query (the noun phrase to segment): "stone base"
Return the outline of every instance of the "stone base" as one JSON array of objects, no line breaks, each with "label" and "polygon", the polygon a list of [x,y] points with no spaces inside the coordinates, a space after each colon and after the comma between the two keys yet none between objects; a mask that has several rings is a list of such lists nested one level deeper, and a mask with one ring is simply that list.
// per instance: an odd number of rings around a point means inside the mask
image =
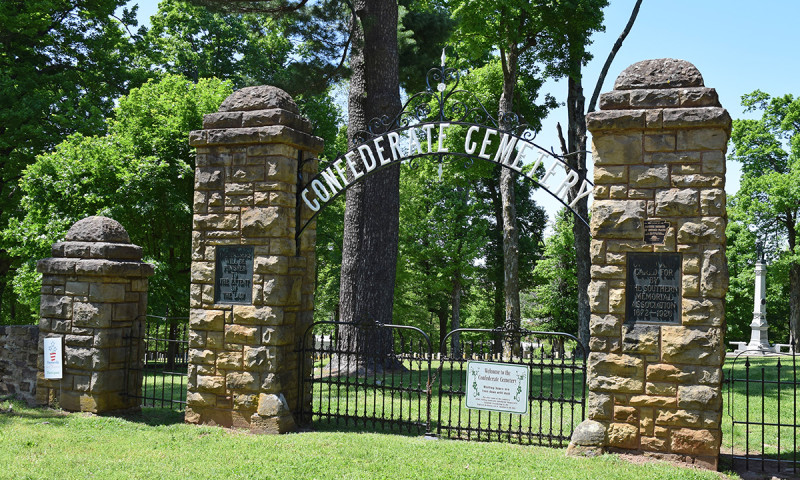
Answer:
[{"label": "stone base", "polygon": [[602,455],[605,451],[607,440],[606,426],[599,422],[591,420],[585,420],[577,426],[572,435],[571,440],[566,452],[567,456],[584,457],[592,457]]}]

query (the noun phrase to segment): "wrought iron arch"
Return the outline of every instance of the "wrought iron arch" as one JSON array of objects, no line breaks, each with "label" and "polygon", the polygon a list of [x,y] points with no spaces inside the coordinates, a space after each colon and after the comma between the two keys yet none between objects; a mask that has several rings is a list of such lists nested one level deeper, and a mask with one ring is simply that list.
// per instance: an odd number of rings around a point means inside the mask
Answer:
[{"label": "wrought iron arch", "polygon": [[[441,66],[430,69],[426,76],[427,89],[408,98],[399,113],[393,118],[386,116],[371,119],[366,130],[356,135],[358,142],[356,146],[320,167],[317,174],[305,183],[302,174],[302,160],[298,168],[296,242],[305,229],[327,205],[356,183],[388,166],[425,157],[436,158],[440,165],[446,161],[464,159],[467,168],[476,160],[483,160],[513,170],[554,197],[588,227],[587,220],[578,214],[574,208],[578,200],[590,194],[594,185],[584,174],[571,168],[564,157],[533,143],[536,135],[514,112],[495,119],[475,94],[460,87],[462,70],[446,67],[444,51]],[[451,126],[466,129],[466,137],[463,151],[449,151],[442,144]],[[534,164],[534,175],[538,165],[550,162],[542,179],[522,171],[522,162],[528,149],[540,155]],[[554,192],[545,182],[560,166],[567,175]],[[315,212],[307,221],[301,222],[301,209],[305,207]],[[496,137],[497,152],[487,153],[486,148],[494,141],[489,137]],[[568,192],[578,184],[577,198],[569,199]],[[406,142],[406,151],[401,150],[400,140]]]}]

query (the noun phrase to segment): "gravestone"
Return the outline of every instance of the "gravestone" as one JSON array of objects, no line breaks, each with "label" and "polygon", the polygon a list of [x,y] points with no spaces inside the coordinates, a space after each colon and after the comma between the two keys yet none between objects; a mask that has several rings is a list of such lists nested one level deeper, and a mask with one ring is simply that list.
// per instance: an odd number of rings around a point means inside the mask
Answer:
[{"label": "gravestone", "polygon": [[[600,110],[587,115],[587,126],[592,134],[595,188],[591,222],[590,353],[588,360],[588,426],[580,431],[593,431],[593,436],[581,435],[570,447],[570,451],[595,453],[602,449],[635,452],[716,468],[719,457],[724,320],[724,301],[728,280],[725,252],[726,201],[725,192],[725,154],[732,124],[727,111],[720,106],[715,90],[704,86],[700,72],[689,62],[672,59],[642,61],[627,68],[617,79],[613,91],[600,96]],[[605,436],[598,435],[599,425],[605,429]]]}]

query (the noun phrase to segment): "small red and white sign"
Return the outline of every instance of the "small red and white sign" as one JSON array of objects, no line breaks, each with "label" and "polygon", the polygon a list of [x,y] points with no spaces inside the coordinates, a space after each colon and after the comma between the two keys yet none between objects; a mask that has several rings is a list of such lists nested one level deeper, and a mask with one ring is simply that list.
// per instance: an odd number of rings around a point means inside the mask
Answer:
[{"label": "small red and white sign", "polygon": [[61,379],[63,375],[63,358],[62,337],[53,337],[49,338],[44,338],[44,375],[46,379]]}]

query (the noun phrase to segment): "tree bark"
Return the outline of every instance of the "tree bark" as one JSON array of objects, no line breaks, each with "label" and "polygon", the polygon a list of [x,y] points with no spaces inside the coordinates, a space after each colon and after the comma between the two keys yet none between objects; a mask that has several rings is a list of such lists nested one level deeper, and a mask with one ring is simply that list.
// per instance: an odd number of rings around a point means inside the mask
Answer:
[{"label": "tree bark", "polygon": [[800,263],[793,263],[790,268],[790,317],[789,322],[790,342],[794,347],[794,353],[800,353]]},{"label": "tree bark", "polygon": [[[452,312],[451,331],[460,328],[460,308],[463,288],[460,271],[456,270],[452,283],[453,287],[451,293],[451,308]],[[451,337],[451,355],[455,358],[459,358],[461,353],[459,333],[454,333]]]},{"label": "tree bark", "polygon": [[[568,77],[568,97],[567,101],[568,121],[567,144],[568,153],[567,160],[569,166],[581,175],[586,175],[587,171],[585,150],[587,141],[582,82],[579,75]],[[588,296],[591,263],[590,254],[590,244],[591,238],[589,228],[582,222],[576,219],[573,223],[573,231],[576,253],[576,268],[578,296],[578,338],[586,355],[588,351],[589,337],[589,322],[591,313]],[[588,218],[588,199],[585,197],[578,202],[574,208],[577,214],[584,218]],[[578,196],[578,185],[571,188],[570,197],[574,198]]]},{"label": "tree bark", "polygon": [[[516,202],[514,190],[514,173],[508,168],[501,168],[500,177],[500,190],[502,202],[503,234],[504,294],[505,311],[504,330],[509,331],[520,330],[519,265],[519,236],[516,212]],[[517,78],[517,66],[518,58],[516,45],[509,47],[505,52],[501,52],[504,78],[503,89],[499,104],[498,114],[501,130],[507,130],[511,128],[508,116],[513,112],[513,101],[514,89]],[[506,354],[519,351],[519,343],[515,341],[513,335],[504,347]]]},{"label": "tree bark", "polygon": [[[344,224],[342,269],[340,279],[340,317],[343,321],[356,323],[367,328],[342,328],[341,337],[344,346],[352,351],[367,352],[375,359],[372,368],[379,369],[396,366],[392,353],[392,333],[387,329],[373,327],[377,324],[392,322],[392,314],[399,229],[399,165],[392,165],[354,185],[347,191]],[[386,0],[354,1],[353,32],[353,47],[351,57],[352,74],[349,99],[349,113],[348,137],[350,149],[358,144],[359,134],[367,130],[367,121],[384,114],[392,118],[401,108],[399,91],[397,32],[398,11],[396,2]]]}]

